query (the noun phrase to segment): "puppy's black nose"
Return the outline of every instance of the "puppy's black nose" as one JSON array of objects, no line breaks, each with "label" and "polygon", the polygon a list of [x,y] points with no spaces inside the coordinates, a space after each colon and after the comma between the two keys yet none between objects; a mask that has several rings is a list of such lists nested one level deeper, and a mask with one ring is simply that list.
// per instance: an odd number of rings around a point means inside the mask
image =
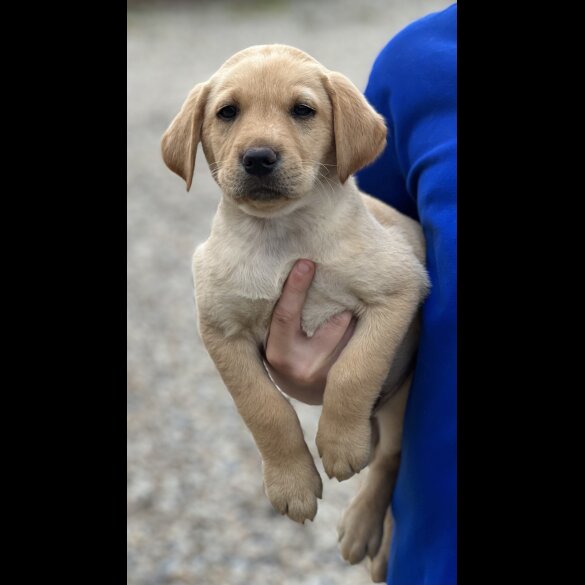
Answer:
[{"label": "puppy's black nose", "polygon": [[277,153],[270,148],[266,147],[261,147],[257,148],[250,148],[246,150],[242,158],[242,163],[247,173],[258,176],[264,176],[272,172],[277,165],[278,157]]}]

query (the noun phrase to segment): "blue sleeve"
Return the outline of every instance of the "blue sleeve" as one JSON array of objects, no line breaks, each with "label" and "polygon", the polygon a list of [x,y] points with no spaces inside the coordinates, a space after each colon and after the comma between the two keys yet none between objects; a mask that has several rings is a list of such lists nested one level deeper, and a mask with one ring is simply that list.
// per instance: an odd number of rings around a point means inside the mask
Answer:
[{"label": "blue sleeve", "polygon": [[455,4],[445,10],[416,21],[391,40],[376,59],[366,90],[366,96],[375,108],[386,118],[389,131],[387,148],[379,160],[358,174],[360,188],[421,222],[426,241],[426,261],[433,288],[423,307],[421,336],[413,381],[405,416],[401,464],[392,503],[395,525],[388,571],[388,583],[395,585],[454,585],[456,581],[456,480],[457,424],[456,418],[457,286],[457,182],[456,178],[457,130],[456,118],[457,8]]}]

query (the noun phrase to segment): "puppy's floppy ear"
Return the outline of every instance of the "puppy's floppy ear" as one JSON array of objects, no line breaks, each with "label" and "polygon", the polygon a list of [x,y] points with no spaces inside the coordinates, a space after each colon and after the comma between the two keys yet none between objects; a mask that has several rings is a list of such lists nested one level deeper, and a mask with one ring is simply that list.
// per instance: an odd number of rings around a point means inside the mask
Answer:
[{"label": "puppy's floppy ear", "polygon": [[361,93],[347,77],[337,72],[327,72],[324,78],[325,89],[328,93],[332,104],[338,176],[343,184],[350,175],[372,162],[380,155],[386,144],[386,128],[383,117],[378,114],[367,101]]},{"label": "puppy's floppy ear", "polygon": [[193,88],[189,94],[180,111],[174,119],[162,137],[161,146],[162,154],[165,164],[174,172],[185,180],[187,191],[190,189],[194,171],[197,147],[200,140],[201,129],[203,121],[203,117],[209,89],[208,83],[200,83]]}]

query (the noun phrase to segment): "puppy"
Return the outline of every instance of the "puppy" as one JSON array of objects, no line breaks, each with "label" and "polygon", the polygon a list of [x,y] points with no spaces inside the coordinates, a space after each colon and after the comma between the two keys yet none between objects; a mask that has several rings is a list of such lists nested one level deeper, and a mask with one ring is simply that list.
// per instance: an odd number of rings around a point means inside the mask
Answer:
[{"label": "puppy", "polygon": [[316,263],[316,272],[303,309],[302,328],[309,337],[332,316],[349,309],[358,319],[354,334],[328,374],[316,442],[327,476],[346,480],[369,464],[368,479],[346,512],[339,528],[342,556],[353,564],[368,556],[373,559],[372,578],[383,579],[392,523],[387,513],[399,462],[403,418],[418,335],[418,309],[430,286],[424,266],[424,239],[418,223],[359,191],[350,175],[373,161],[385,149],[386,124],[347,77],[328,70],[307,54],[284,44],[249,47],[230,58],[208,81],[196,85],[162,138],[162,155],[167,166],[191,186],[198,142],[223,193],[208,239],[195,250],[193,268],[200,335],[262,455],[265,491],[274,508],[298,522],[314,518],[323,486],[293,407],[269,379],[263,364],[263,343],[285,280],[297,258],[307,258]]}]

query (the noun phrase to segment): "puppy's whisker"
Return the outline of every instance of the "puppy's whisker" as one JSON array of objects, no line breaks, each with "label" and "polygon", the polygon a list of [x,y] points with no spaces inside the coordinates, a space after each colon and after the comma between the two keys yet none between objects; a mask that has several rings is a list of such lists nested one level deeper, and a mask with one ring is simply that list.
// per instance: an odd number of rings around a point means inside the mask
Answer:
[{"label": "puppy's whisker", "polygon": [[307,159],[302,159],[300,162],[303,164],[314,164],[323,167],[327,168],[329,167],[333,168],[337,168],[337,165],[323,163],[317,160]]},{"label": "puppy's whisker", "polygon": [[218,174],[221,170],[225,170],[232,171],[237,170],[238,165],[233,163],[228,159],[217,161],[210,164],[209,167],[211,173],[214,178],[217,178]]},{"label": "puppy's whisker", "polygon": [[331,189],[331,193],[334,194],[335,192],[333,186],[330,181],[325,175],[318,171],[317,177],[317,181],[321,186],[325,187],[325,183]]},{"label": "puppy's whisker", "polygon": [[220,166],[229,161],[225,160],[221,160],[223,161],[217,161],[210,164],[209,163],[209,167],[211,171],[216,170],[218,170]]}]

